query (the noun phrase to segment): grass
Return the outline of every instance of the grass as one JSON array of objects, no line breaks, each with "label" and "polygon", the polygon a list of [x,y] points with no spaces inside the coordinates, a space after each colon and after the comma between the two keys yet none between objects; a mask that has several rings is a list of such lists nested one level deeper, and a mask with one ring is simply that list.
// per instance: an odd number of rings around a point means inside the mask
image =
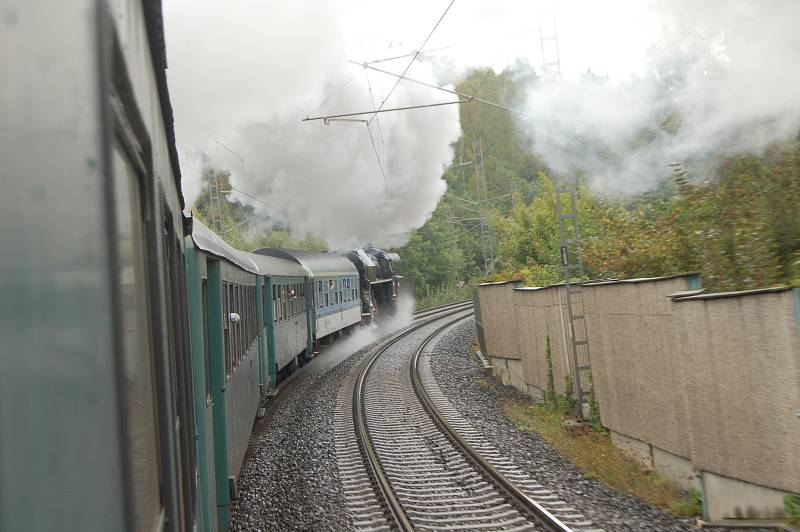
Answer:
[{"label": "grass", "polygon": [[562,456],[573,463],[588,477],[596,480],[618,491],[635,496],[652,505],[675,515],[699,515],[702,509],[700,493],[695,490],[687,492],[673,482],[654,471],[646,470],[622,451],[613,445],[608,435],[588,428],[566,430],[562,425],[562,416],[557,412],[553,412],[542,406],[519,403],[508,403],[505,408],[506,415],[516,423],[520,429],[536,432]]}]

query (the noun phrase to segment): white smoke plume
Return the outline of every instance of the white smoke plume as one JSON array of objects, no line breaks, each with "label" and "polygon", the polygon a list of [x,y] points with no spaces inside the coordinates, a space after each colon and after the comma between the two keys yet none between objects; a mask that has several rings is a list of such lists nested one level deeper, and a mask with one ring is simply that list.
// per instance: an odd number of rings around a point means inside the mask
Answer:
[{"label": "white smoke plume", "polygon": [[[372,140],[365,124],[354,122],[300,122],[316,107],[312,114],[335,114],[371,110],[372,104],[364,71],[347,63],[348,59],[363,59],[374,36],[363,24],[364,3],[315,1],[267,3],[250,0],[235,0],[222,3],[205,0],[171,0],[165,7],[170,82],[187,200],[190,205],[199,192],[201,156],[207,154],[213,164],[231,171],[232,186],[253,196],[232,195],[286,225],[296,234],[309,232],[327,240],[336,249],[369,244],[386,247],[404,244],[410,231],[425,222],[446,190],[441,175],[453,156],[450,145],[460,134],[457,105],[383,114],[371,123]],[[448,95],[413,85],[400,84],[385,105],[391,107],[453,100]],[[372,74],[374,105],[380,105],[380,88],[385,95],[394,80],[383,79],[380,87]],[[407,75],[432,81],[429,65],[415,64]],[[226,147],[244,159],[243,165]]]},{"label": "white smoke plume", "polygon": [[566,175],[582,174],[594,191],[616,195],[633,194],[652,189],[670,175],[669,162],[681,162],[695,180],[712,175],[714,163],[722,157],[739,152],[758,152],[768,145],[797,135],[800,127],[800,34],[796,27],[800,16],[800,4],[795,0],[745,0],[663,1],[650,1],[648,11],[658,20],[656,36],[639,76],[625,80],[587,77],[580,80],[531,88],[519,123],[532,137],[535,150],[555,172]]}]

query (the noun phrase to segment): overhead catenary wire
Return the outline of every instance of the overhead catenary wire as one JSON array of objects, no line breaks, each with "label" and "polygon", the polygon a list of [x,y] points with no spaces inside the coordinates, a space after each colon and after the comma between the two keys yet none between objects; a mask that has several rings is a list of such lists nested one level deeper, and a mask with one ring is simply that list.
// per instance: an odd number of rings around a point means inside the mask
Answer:
[{"label": "overhead catenary wire", "polygon": [[[532,33],[538,33],[540,30],[536,28],[498,35],[496,34],[487,36],[484,40],[493,42],[500,38],[507,38]],[[418,50],[413,50],[403,54],[382,58],[365,61],[364,62],[369,65],[401,59],[413,56]],[[419,51],[418,55],[422,56],[429,55],[435,52],[459,47],[462,44],[454,43],[449,45],[438,47],[423,51]],[[476,41],[471,38],[470,43],[474,45]],[[478,40],[477,42],[483,42],[483,40]]]},{"label": "overhead catenary wire", "polygon": [[377,161],[382,176],[385,182],[386,180],[386,174],[379,154],[377,148],[375,144],[374,137],[371,131],[369,122],[367,122],[366,126],[370,139],[373,150],[375,153]]},{"label": "overhead catenary wire", "polygon": [[377,115],[391,96],[394,91],[415,61],[421,50],[423,50],[429,40],[453,5],[456,0],[451,0],[447,7],[421,45],[416,51],[401,75],[384,98],[378,108],[369,120],[371,122]]},{"label": "overhead catenary wire", "polygon": [[[242,172],[242,179],[244,184],[245,192],[248,188],[248,184],[246,175],[245,164],[245,159],[240,155],[227,146],[217,139],[213,139],[218,147],[218,153],[219,151],[219,147],[221,147],[239,160],[241,164]],[[217,157],[219,165],[219,154]]]},{"label": "overhead catenary wire", "polygon": [[[370,127],[369,121],[367,121],[366,125],[377,160],[379,166],[382,174],[386,182],[386,174],[383,165],[381,156],[376,146]],[[367,82],[370,105],[372,109],[376,108],[368,72],[364,70],[365,77]],[[381,143],[381,149],[385,159],[385,144],[379,118],[376,122]]]},{"label": "overhead catenary wire", "polygon": [[368,115],[373,114],[399,111],[435,107],[465,103],[470,103],[471,100],[467,99],[459,99],[459,100],[407,106],[376,110],[372,111],[365,111],[348,113],[333,115],[316,116],[303,118],[302,121],[313,121],[317,120],[330,121],[341,118]]},{"label": "overhead catenary wire", "polygon": [[268,202],[258,197],[252,195],[235,187],[231,186],[230,189],[239,193],[253,200],[263,204],[284,214],[288,215],[287,211]]},{"label": "overhead catenary wire", "polygon": [[338,88],[326,98],[317,106],[307,113],[307,117],[321,108],[332,99],[337,95],[346,87],[352,82],[355,77],[356,76],[352,76]]},{"label": "overhead catenary wire", "polygon": [[366,63],[360,63],[353,61],[348,61],[352,64],[361,66],[365,69],[373,70],[381,73],[399,78],[403,80],[452,94],[464,98],[508,111],[514,113],[518,113],[521,111],[491,101],[476,97],[477,92],[486,76],[490,70],[487,70],[477,88],[472,95],[471,95],[422,81],[402,76],[398,74],[378,68]]}]

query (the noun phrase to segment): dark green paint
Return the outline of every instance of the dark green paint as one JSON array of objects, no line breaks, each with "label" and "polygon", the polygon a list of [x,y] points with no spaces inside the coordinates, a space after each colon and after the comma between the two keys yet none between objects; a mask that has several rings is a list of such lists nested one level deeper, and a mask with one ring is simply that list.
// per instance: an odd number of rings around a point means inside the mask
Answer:
[{"label": "dark green paint", "polygon": [[305,279],[305,301],[306,311],[307,333],[307,347],[306,356],[309,357],[313,352],[313,326],[314,312],[312,307],[314,282],[312,279]]},{"label": "dark green paint", "polygon": [[215,482],[217,501],[217,511],[218,529],[225,532],[228,528],[230,509],[230,492],[228,484],[228,456],[226,411],[225,404],[225,383],[223,317],[221,273],[221,263],[216,260],[208,260],[207,265],[208,282],[207,286],[208,294],[209,348],[211,352],[211,384],[213,405]]},{"label": "dark green paint", "polygon": [[701,287],[700,279],[700,275],[696,273],[693,273],[686,276],[687,289],[692,290],[700,289]]},{"label": "dark green paint", "polygon": [[272,287],[273,285],[271,277],[265,277],[266,282],[267,298],[268,302],[266,310],[267,342],[267,365],[269,372],[269,388],[275,388],[277,377],[277,367],[275,355],[275,338],[274,321],[272,299]]},{"label": "dark green paint", "polygon": [[[256,288],[258,336],[257,338],[258,344],[258,353],[260,393],[262,400],[266,398],[268,387],[268,383],[267,360],[265,348],[265,337],[264,339],[266,309],[264,307],[265,298],[263,296],[266,283],[266,277],[257,276],[256,279]],[[268,302],[271,299],[267,298]]]},{"label": "dark green paint", "polygon": [[187,248],[186,253],[187,275],[187,293],[188,297],[194,389],[194,398],[196,425],[196,432],[195,437],[197,448],[199,483],[200,529],[204,532],[211,532],[209,505],[214,503],[209,498],[209,488],[208,484],[209,474],[207,466],[208,444],[206,437],[207,432],[205,410],[206,406],[205,387],[204,349],[202,304],[201,297],[201,281],[198,270],[198,255],[194,248]]}]

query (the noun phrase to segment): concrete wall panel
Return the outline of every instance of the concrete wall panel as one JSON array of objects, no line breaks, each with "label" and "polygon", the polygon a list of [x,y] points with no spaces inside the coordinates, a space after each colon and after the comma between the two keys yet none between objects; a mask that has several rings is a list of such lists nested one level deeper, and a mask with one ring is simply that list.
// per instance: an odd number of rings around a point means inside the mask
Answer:
[{"label": "concrete wall panel", "polygon": [[[652,464],[685,485],[696,485],[699,469],[710,478],[726,480],[703,486],[709,501],[717,500],[730,490],[746,493],[759,488],[800,493],[800,423],[794,413],[800,408],[800,346],[798,313],[792,291],[778,289],[722,295],[701,295],[672,299],[668,296],[688,289],[690,278],[683,276],[586,284],[583,292],[592,359],[594,385],[603,424],[611,430],[616,442],[638,442],[649,447]],[[511,284],[481,285],[479,294],[491,357],[520,358],[523,381],[513,384],[539,397],[547,388],[546,338],[549,333],[556,391],[564,393],[564,378],[568,371],[568,327],[563,287],[516,288]],[[748,507],[745,500],[724,507],[710,502],[711,518],[739,515],[771,515],[774,496],[765,508]]]},{"label": "concrete wall panel", "polygon": [[667,295],[686,289],[686,280],[680,277],[639,282],[629,282],[588,285],[583,289],[591,352],[595,392],[601,407],[601,419],[604,425],[615,431],[652,444],[680,456],[689,456],[687,437],[688,421],[684,402],[680,393],[682,376],[672,335],[671,302]]},{"label": "concrete wall panel", "polygon": [[800,349],[791,292],[787,290],[722,298],[693,298],[675,303],[675,320],[681,360],[685,368],[685,393],[690,409],[691,458],[698,467],[721,475],[779,489],[800,492],[800,423],[794,413],[800,403]]},{"label": "concrete wall panel", "polygon": [[481,284],[478,288],[479,292],[481,312],[484,328],[487,356],[519,359],[518,336],[516,332],[517,319],[511,300],[511,292],[516,283]]}]

